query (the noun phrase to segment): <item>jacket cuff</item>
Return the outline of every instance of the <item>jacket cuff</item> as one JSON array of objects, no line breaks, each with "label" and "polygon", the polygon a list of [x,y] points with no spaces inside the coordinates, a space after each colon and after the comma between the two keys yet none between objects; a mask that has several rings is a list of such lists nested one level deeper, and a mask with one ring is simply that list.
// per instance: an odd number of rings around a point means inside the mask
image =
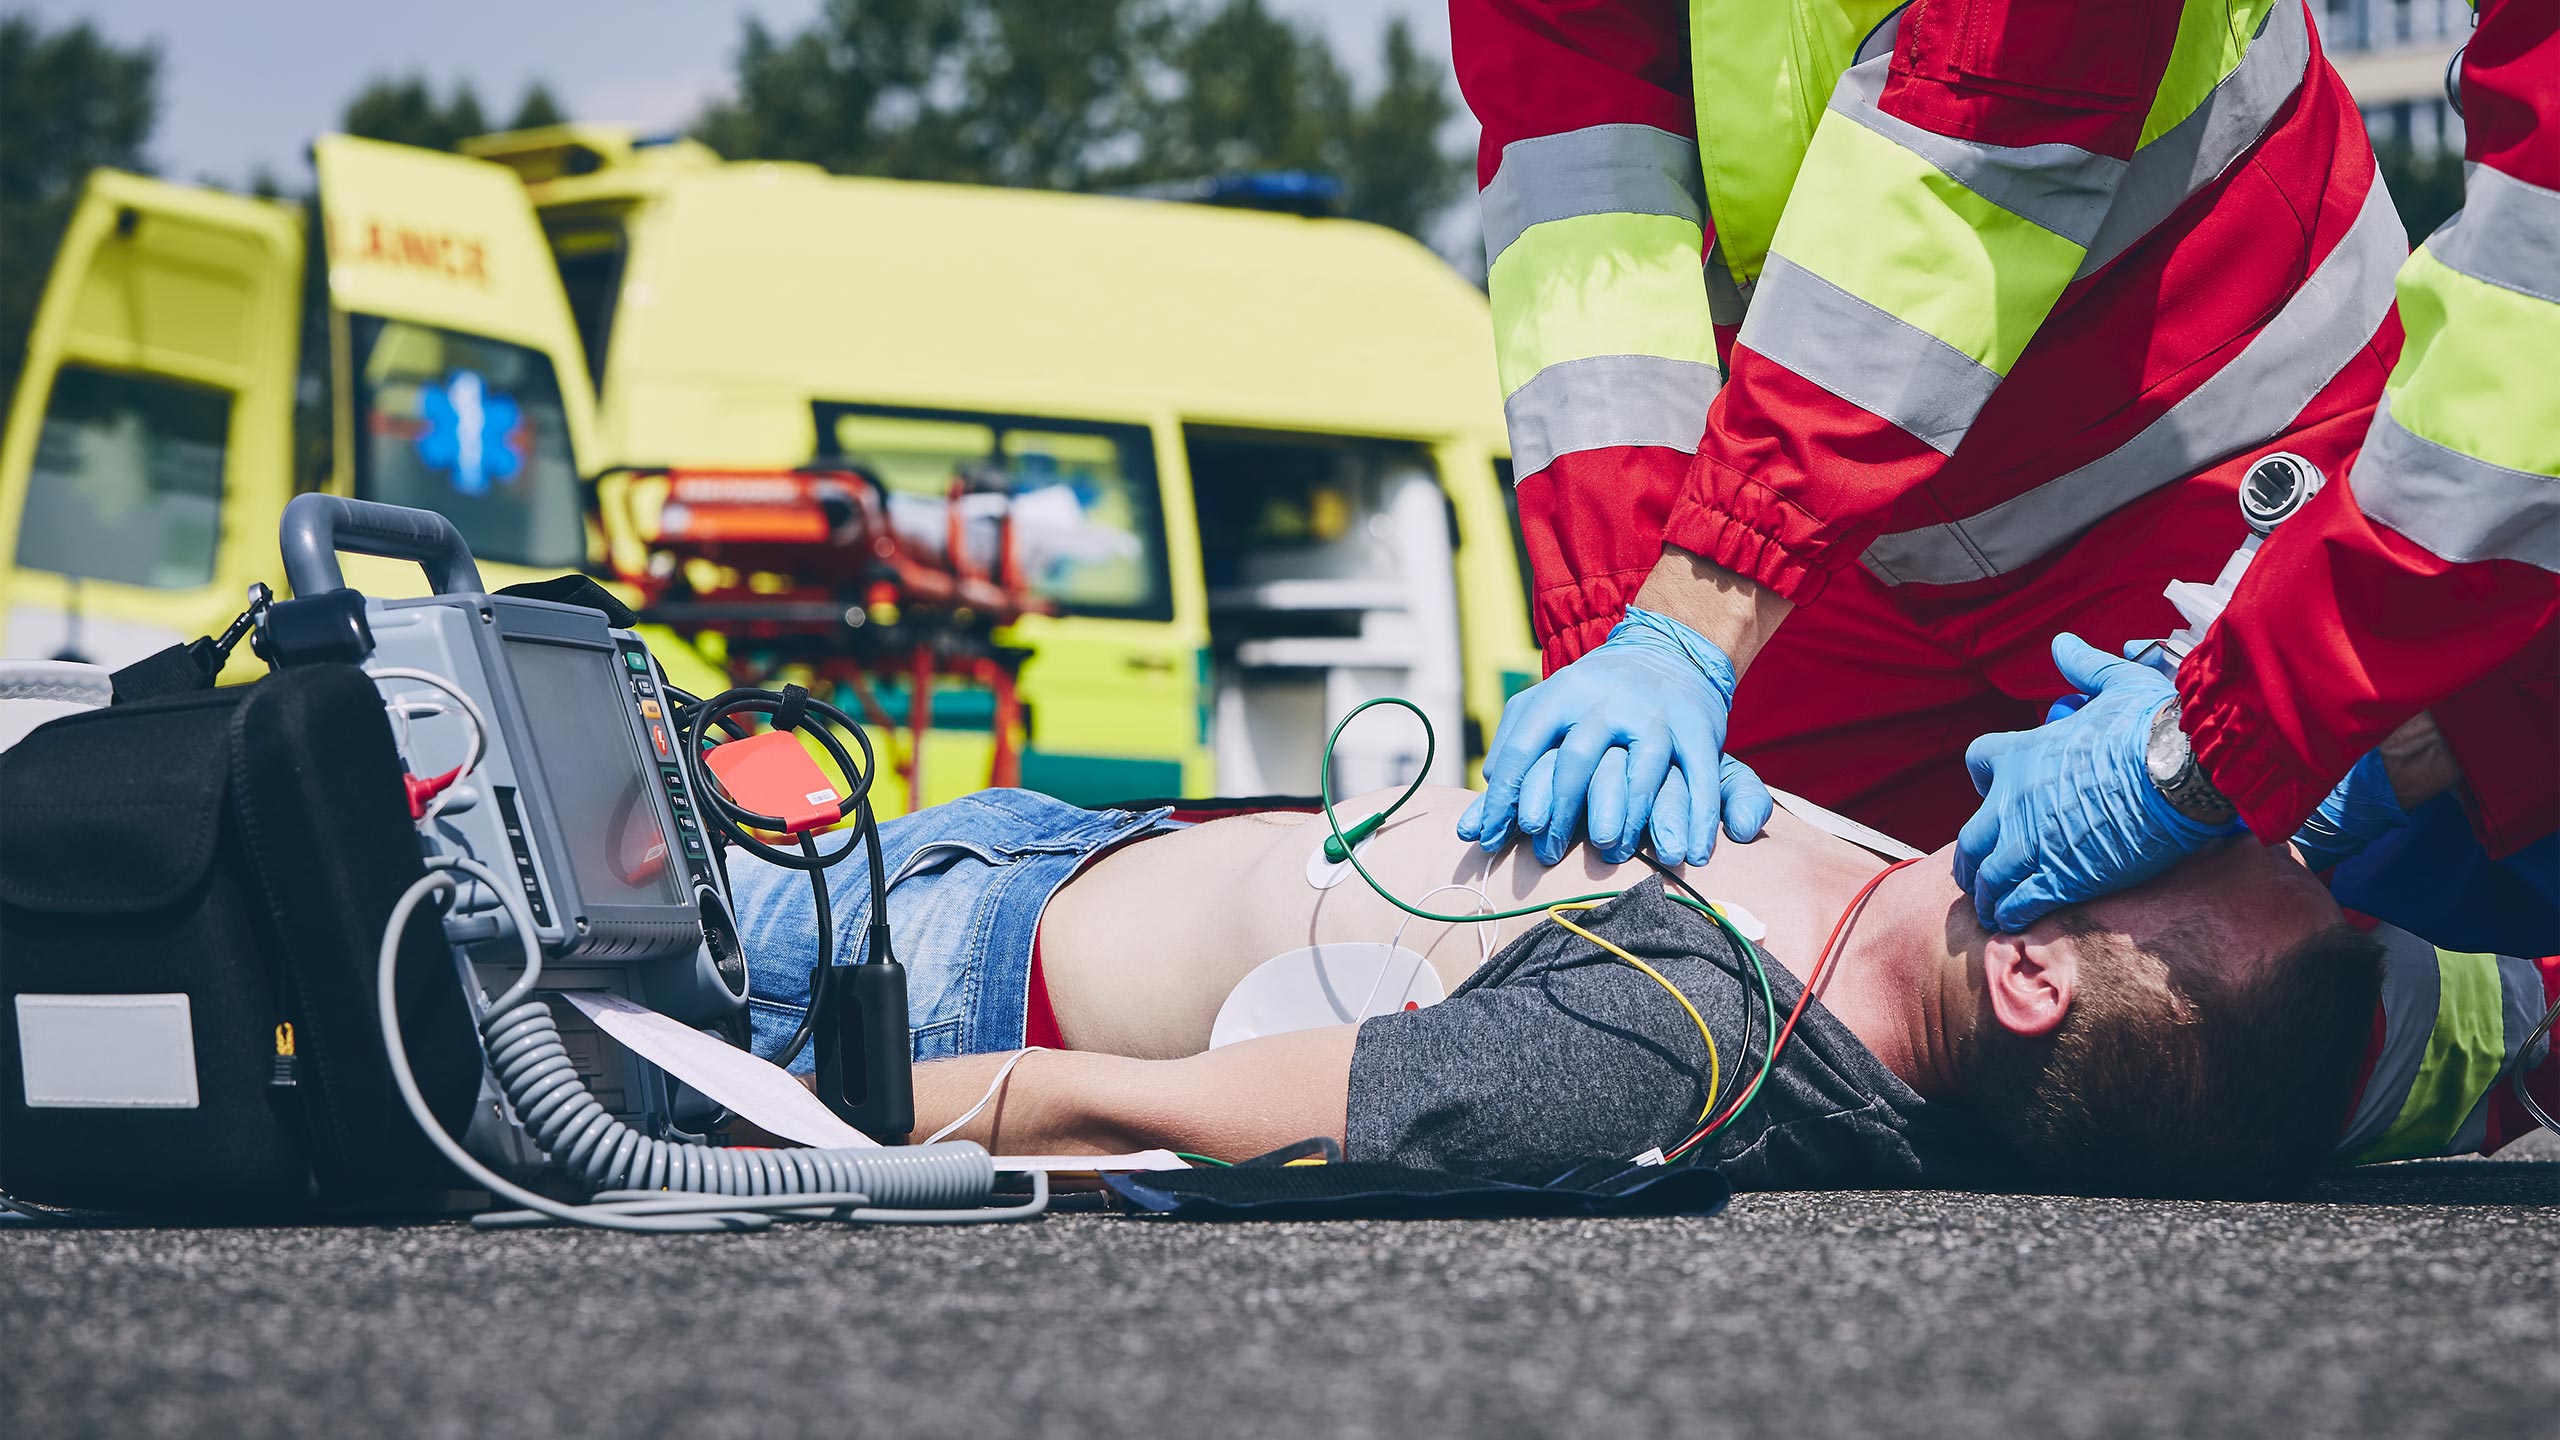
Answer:
[{"label": "jacket cuff", "polygon": [[2243,823],[2263,844],[2287,843],[2345,773],[2323,777],[2306,758],[2284,745],[2255,705],[2236,696],[2217,667],[2196,664],[2200,654],[2191,654],[2176,679],[2182,725],[2198,763],[2215,787],[2234,804]]},{"label": "jacket cuff", "polygon": [[1787,531],[1807,529],[1808,523],[1777,491],[1702,455],[1687,490],[1673,508],[1665,526],[1664,541],[1762,585],[1800,606],[1816,599],[1830,575],[1785,537]]},{"label": "jacket cuff", "polygon": [[1534,601],[1536,632],[1544,637],[1541,647],[1546,673],[1551,674],[1599,646],[1623,616],[1626,607],[1651,573],[1650,567],[1604,573],[1541,591]]}]

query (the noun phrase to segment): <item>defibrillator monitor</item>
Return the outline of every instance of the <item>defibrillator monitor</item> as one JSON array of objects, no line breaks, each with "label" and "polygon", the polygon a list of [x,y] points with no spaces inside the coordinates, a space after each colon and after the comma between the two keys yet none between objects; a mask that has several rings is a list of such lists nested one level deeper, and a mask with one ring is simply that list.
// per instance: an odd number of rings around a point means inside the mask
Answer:
[{"label": "defibrillator monitor", "polygon": [[[598,907],[679,903],[687,898],[680,887],[681,861],[651,791],[664,783],[640,753],[633,730],[653,724],[664,739],[663,704],[638,693],[625,694],[629,676],[654,689],[643,651],[598,648],[560,640],[509,636],[502,645],[524,708],[524,719],[557,817],[572,876],[582,899]],[[501,808],[521,808],[513,797],[500,797]],[[636,708],[636,723],[617,723]],[[640,668],[626,668],[625,654]]]},{"label": "defibrillator monitor", "polygon": [[583,607],[500,595],[369,602],[376,670],[414,667],[454,676],[486,704],[487,754],[473,773],[462,812],[432,826],[494,868],[516,875],[547,953],[557,959],[614,959],[690,953],[709,934],[717,947],[732,934],[722,883],[693,804],[659,673],[636,636],[612,629],[600,613]]},{"label": "defibrillator monitor", "polygon": [[[422,598],[361,601],[370,650],[363,661],[403,719],[403,750],[415,772],[428,775],[481,754],[462,780],[433,801],[420,826],[432,849],[462,853],[516,881],[545,956],[570,964],[669,961],[628,977],[656,1009],[696,1022],[736,1008],[746,989],[725,882],[692,795],[662,674],[638,637],[587,606],[483,592],[477,570],[448,525],[409,538],[393,531],[408,512],[344,501],[290,512],[284,535],[288,578],[300,596],[338,588],[338,548],[419,559],[439,593]],[[463,706],[433,680],[470,697]]]}]

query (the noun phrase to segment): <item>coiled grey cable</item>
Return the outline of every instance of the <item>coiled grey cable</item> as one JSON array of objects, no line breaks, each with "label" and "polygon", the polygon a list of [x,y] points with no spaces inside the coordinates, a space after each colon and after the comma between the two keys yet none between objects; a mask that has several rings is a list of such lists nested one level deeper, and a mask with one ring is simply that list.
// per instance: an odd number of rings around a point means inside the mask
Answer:
[{"label": "coiled grey cable", "polygon": [[[394,1078],[415,1120],[443,1154],[475,1182],[527,1210],[474,1217],[485,1228],[556,1220],[622,1230],[664,1233],[764,1228],[775,1217],[883,1223],[973,1223],[1035,1216],[1047,1207],[1047,1177],[1034,1171],[1032,1198],[1018,1206],[951,1210],[991,1193],[994,1163],[983,1147],[967,1142],[888,1149],[737,1149],[684,1144],[642,1136],[605,1111],[576,1075],[547,1004],[535,992],[543,965],[533,920],[518,890],[474,859],[437,857],[393,907],[377,960],[377,1009]],[[567,1205],[513,1184],[472,1157],[438,1124],[415,1083],[397,1021],[396,976],[400,940],[416,907],[431,895],[453,891],[456,869],[477,879],[501,900],[516,927],[524,956],[524,974],[491,1004],[480,1025],[484,1048],[510,1104],[541,1150],[599,1196],[595,1204]],[[873,1199],[908,1208],[867,1209]]]}]

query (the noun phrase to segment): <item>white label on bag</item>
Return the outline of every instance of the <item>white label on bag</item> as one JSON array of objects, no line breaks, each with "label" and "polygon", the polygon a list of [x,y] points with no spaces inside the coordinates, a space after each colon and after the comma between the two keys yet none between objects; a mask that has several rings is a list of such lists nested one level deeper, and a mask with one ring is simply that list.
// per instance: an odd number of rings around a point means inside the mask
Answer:
[{"label": "white label on bag", "polygon": [[31,1108],[197,1108],[199,1095],[189,996],[183,993],[128,995],[17,995],[16,1010],[26,1104]]}]

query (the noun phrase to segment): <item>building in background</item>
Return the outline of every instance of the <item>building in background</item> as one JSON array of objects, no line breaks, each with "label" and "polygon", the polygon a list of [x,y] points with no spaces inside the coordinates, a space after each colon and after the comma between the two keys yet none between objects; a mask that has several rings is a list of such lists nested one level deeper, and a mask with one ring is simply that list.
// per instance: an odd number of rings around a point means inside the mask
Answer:
[{"label": "building in background", "polygon": [[2314,0],[2312,7],[2329,54],[2363,109],[2370,133],[2377,142],[2397,142],[2420,151],[2440,149],[2459,152],[2463,143],[2461,123],[2448,98],[2447,80],[2454,58],[2471,33],[2474,13],[2469,0]]}]

